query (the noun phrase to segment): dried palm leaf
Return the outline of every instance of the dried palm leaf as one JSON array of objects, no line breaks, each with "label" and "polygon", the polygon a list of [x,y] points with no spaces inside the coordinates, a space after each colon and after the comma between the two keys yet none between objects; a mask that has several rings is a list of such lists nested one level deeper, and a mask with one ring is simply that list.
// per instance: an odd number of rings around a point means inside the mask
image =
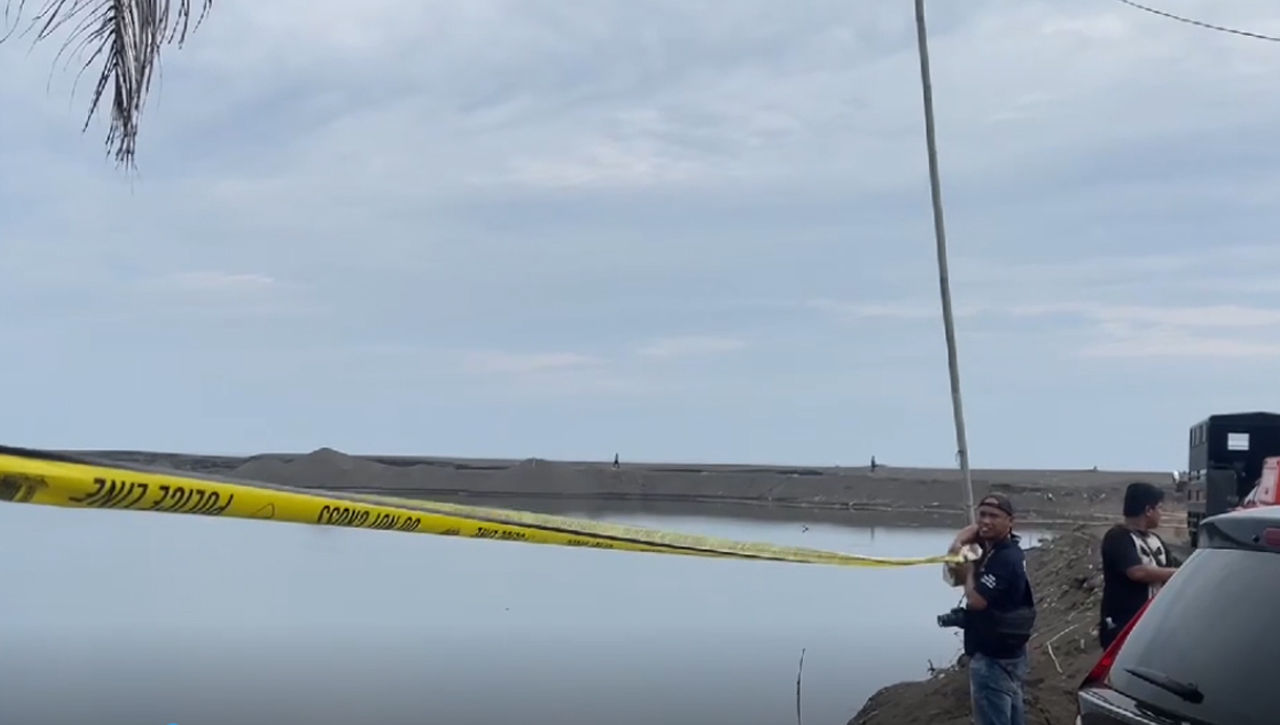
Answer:
[{"label": "dried palm leaf", "polygon": [[[98,111],[107,89],[111,88],[111,110],[106,145],[118,164],[132,168],[135,162],[140,117],[155,73],[158,69],[161,47],[175,42],[181,47],[190,31],[199,26],[211,8],[213,0],[48,0],[35,14],[23,35],[34,32],[37,44],[65,30],[66,36],[57,58],[83,59],[78,76],[97,66],[98,76],[83,129],[87,130]],[[0,43],[8,40],[17,29],[29,0],[7,0],[5,10],[6,25],[12,29],[0,38]]]}]

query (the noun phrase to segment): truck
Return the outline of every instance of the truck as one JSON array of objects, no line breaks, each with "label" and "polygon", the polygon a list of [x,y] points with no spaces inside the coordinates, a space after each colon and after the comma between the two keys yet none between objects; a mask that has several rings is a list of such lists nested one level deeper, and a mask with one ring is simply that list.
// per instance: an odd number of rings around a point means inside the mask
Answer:
[{"label": "truck", "polygon": [[1274,472],[1276,463],[1267,459],[1280,457],[1280,414],[1265,412],[1251,412],[1213,415],[1190,427],[1188,467],[1185,478],[1188,538],[1192,547],[1197,547],[1199,523],[1205,518],[1237,508],[1247,503],[1251,493],[1256,497],[1266,467],[1271,463],[1270,472]]}]

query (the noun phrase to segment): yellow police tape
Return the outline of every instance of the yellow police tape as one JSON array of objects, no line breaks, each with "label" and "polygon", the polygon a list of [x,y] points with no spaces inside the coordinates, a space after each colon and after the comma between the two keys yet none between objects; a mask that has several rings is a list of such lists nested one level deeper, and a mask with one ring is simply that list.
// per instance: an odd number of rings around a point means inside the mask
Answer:
[{"label": "yellow police tape", "polygon": [[141,467],[102,464],[88,459],[34,450],[0,447],[0,501],[78,508],[145,511],[430,534],[625,551],[847,566],[909,566],[955,562],[957,557],[882,558],[804,548],[742,542],[540,514],[364,494],[311,491],[262,483],[230,480],[211,476],[183,475]]}]

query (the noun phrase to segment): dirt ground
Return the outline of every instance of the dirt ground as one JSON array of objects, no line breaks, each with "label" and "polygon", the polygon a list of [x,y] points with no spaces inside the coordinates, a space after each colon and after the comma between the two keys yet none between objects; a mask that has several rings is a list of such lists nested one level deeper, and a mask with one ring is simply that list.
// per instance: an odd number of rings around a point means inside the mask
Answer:
[{"label": "dirt ground", "polygon": [[[716,515],[715,507],[732,507],[731,515],[740,516],[745,508],[755,509],[755,518],[842,520],[876,518],[881,524],[900,523],[950,525],[961,521],[966,507],[959,471],[888,466],[841,468],[652,464],[623,463],[615,470],[610,462],[492,461],[426,458],[352,456],[326,448],[306,454],[270,454],[241,458],[121,451],[91,452],[95,458],[315,489],[374,492],[429,499],[464,499],[500,506],[554,513],[573,513],[609,509]],[[974,470],[975,496],[996,490],[1011,496],[1024,522],[1058,526],[1114,519],[1124,485],[1141,480],[1172,488],[1171,473],[1080,470]]]},{"label": "dirt ground", "polygon": [[[1027,552],[1028,569],[1039,606],[1037,628],[1030,645],[1031,669],[1026,683],[1027,725],[1073,725],[1076,715],[1074,690],[1101,655],[1095,632],[1101,593],[1099,546],[1104,527],[1083,525]],[[962,665],[955,665],[939,671],[926,681],[901,683],[884,688],[869,699],[848,725],[967,725],[971,722],[967,675]],[[1161,531],[1169,543],[1181,549],[1181,535],[1175,530]],[[1176,552],[1185,558],[1186,550]]]}]

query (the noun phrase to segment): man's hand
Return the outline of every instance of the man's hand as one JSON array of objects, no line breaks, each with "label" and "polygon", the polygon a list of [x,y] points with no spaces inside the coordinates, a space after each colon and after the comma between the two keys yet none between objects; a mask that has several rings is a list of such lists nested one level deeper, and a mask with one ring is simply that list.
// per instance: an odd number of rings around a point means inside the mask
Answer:
[{"label": "man's hand", "polygon": [[953,542],[949,550],[949,554],[956,554],[965,546],[975,543],[978,537],[978,528],[976,524],[971,524],[960,530]]},{"label": "man's hand", "polygon": [[1126,570],[1126,575],[1132,580],[1139,583],[1152,584],[1163,584],[1170,580],[1178,570],[1171,567],[1162,567],[1151,565],[1139,565]]}]

